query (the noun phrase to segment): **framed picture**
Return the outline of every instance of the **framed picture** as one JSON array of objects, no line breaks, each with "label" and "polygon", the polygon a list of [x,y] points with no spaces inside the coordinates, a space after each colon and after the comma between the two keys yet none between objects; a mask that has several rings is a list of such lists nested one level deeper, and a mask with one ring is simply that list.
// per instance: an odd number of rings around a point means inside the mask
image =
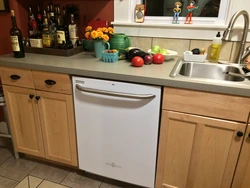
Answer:
[{"label": "framed picture", "polygon": [[0,12],[10,12],[9,4],[8,0],[0,0]]}]

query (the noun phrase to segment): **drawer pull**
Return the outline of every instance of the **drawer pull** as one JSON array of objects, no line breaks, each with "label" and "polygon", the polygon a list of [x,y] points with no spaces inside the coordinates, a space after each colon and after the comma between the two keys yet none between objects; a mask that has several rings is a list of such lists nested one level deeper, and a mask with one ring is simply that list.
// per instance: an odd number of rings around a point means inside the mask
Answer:
[{"label": "drawer pull", "polygon": [[40,99],[40,96],[37,96],[35,97],[37,101]]},{"label": "drawer pull", "polygon": [[30,99],[33,99],[34,97],[33,93],[32,95],[31,93],[29,96]]},{"label": "drawer pull", "polygon": [[243,132],[239,131],[238,130],[237,135],[238,137],[242,137],[244,135]]},{"label": "drawer pull", "polygon": [[12,75],[9,77],[13,80],[19,80],[21,77],[18,75]]},{"label": "drawer pull", "polygon": [[56,83],[56,81],[48,79],[49,80],[45,80],[45,83],[48,85],[55,85]]}]

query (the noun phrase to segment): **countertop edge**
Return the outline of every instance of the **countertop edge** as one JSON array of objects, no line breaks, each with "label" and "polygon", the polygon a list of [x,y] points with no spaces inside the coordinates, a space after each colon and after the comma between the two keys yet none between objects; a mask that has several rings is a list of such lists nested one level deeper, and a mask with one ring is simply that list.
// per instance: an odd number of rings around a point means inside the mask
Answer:
[{"label": "countertop edge", "polygon": [[[5,60],[3,55],[0,59],[0,66],[4,66],[9,67],[36,70],[52,72],[61,73],[78,76],[84,76],[94,78],[113,80],[127,82],[138,83],[142,84],[155,85],[165,87],[172,87],[192,90],[196,90],[208,92],[225,94],[230,95],[234,95],[246,97],[250,97],[250,88],[242,87],[235,85],[224,85],[220,84],[216,85],[208,82],[205,83],[193,81],[181,80],[177,78],[171,78],[168,73],[164,78],[160,77],[149,77],[147,76],[123,74],[110,71],[111,72],[106,72],[91,70],[87,70],[79,68],[74,68],[69,66],[67,67],[62,67],[54,65],[48,65],[50,64],[44,65],[31,63],[19,62],[15,60],[17,59],[9,60],[10,59]],[[172,68],[176,61],[175,58]]]}]

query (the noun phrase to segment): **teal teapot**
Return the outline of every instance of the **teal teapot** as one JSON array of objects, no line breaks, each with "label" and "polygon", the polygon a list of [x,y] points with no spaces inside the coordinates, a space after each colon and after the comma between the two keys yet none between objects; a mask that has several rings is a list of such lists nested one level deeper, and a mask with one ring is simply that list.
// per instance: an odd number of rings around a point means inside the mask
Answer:
[{"label": "teal teapot", "polygon": [[119,50],[119,54],[123,54],[125,53],[125,49],[129,47],[130,47],[131,43],[130,41],[130,37],[128,37],[123,33],[114,33],[112,37],[109,41],[110,45],[110,49],[115,49]]}]

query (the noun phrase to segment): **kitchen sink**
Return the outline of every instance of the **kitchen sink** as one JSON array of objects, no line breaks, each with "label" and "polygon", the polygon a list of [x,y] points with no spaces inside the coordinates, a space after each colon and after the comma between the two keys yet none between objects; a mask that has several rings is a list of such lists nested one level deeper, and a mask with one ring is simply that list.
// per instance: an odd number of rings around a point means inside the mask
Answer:
[{"label": "kitchen sink", "polygon": [[243,65],[233,64],[221,64],[207,63],[191,62],[187,62],[183,60],[178,60],[176,64],[170,74],[171,77],[175,78],[179,78],[195,80],[200,80],[216,82],[221,82],[219,81],[228,82],[249,82],[249,80],[244,78],[238,75],[243,75],[245,74],[243,70],[242,69]]}]

